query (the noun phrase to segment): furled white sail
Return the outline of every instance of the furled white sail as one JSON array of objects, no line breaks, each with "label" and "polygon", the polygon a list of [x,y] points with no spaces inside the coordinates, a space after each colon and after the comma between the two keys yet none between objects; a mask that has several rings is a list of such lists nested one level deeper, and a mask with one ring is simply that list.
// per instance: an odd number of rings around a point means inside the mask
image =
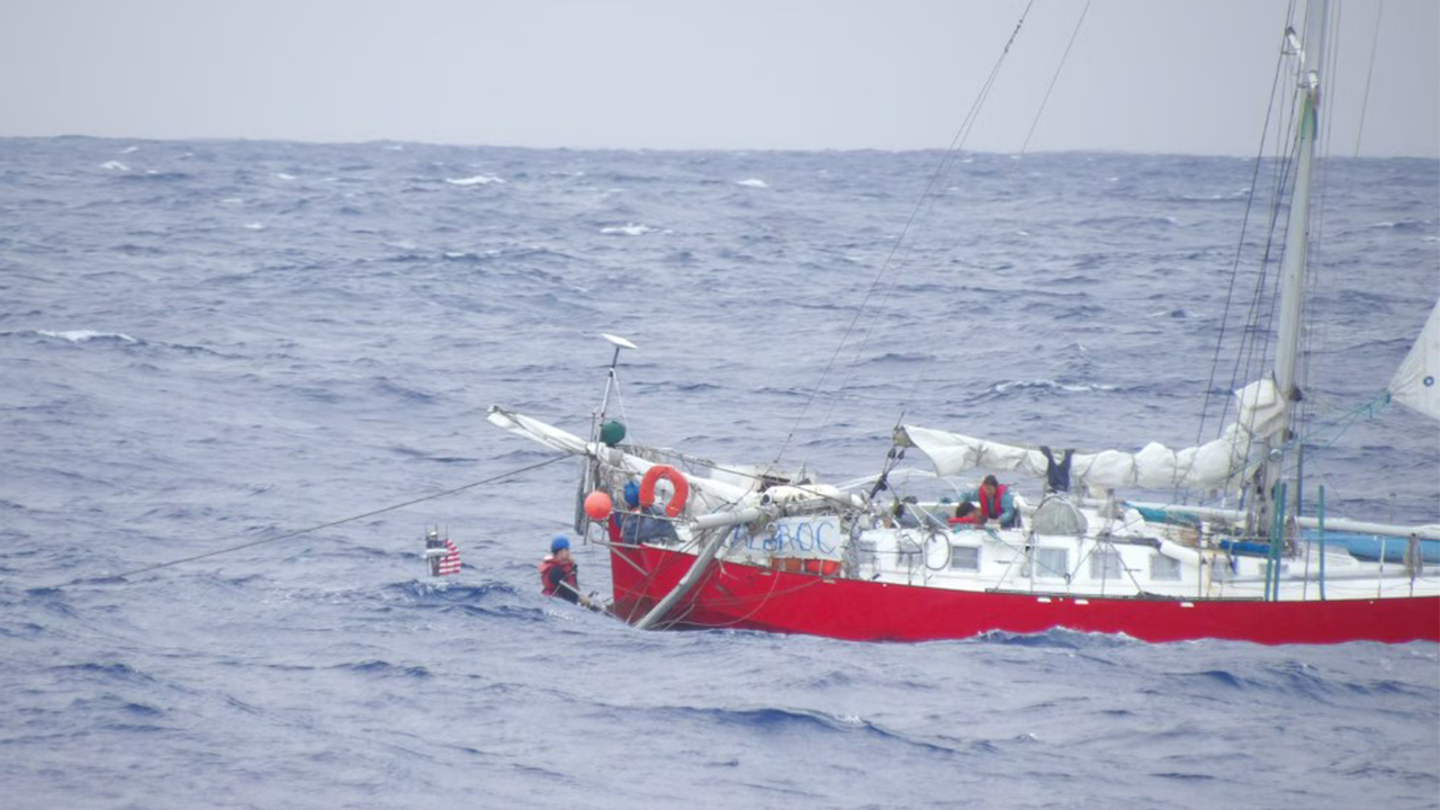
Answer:
[{"label": "furled white sail", "polygon": [[[1284,404],[1272,380],[1257,381],[1236,392],[1240,413],[1237,422],[1228,426],[1218,438],[1200,446],[1173,450],[1159,443],[1150,443],[1135,454],[1111,449],[1095,453],[1076,453],[1071,457],[1070,476],[1074,482],[1096,488],[1135,486],[1150,488],[1182,487],[1208,489],[1228,487],[1245,467],[1251,446],[1283,427]],[[1004,444],[948,432],[913,426],[902,426],[903,435],[930,458],[939,475],[954,475],[973,468],[1016,471],[1044,477],[1049,464],[1041,450]]]},{"label": "furled white sail", "polygon": [[1413,409],[1432,418],[1440,419],[1440,384],[1436,383],[1440,375],[1440,302],[1437,302],[1416,342],[1390,382],[1389,389],[1392,398]]},{"label": "furled white sail", "polygon": [[[597,458],[605,465],[642,477],[656,463],[617,448],[594,442],[588,442],[573,434],[534,418],[491,405],[486,419],[497,427],[560,451],[578,455],[587,455]],[[692,499],[700,501],[699,508],[693,503],[686,511],[697,513],[740,505],[759,504],[759,496],[749,489],[709,478],[687,475],[686,479],[692,489]]]},{"label": "furled white sail", "polygon": [[587,442],[575,435],[531,417],[506,410],[497,406],[491,406],[487,414],[487,420],[496,426],[518,435],[546,445],[554,449],[573,454],[584,454],[587,450]]}]

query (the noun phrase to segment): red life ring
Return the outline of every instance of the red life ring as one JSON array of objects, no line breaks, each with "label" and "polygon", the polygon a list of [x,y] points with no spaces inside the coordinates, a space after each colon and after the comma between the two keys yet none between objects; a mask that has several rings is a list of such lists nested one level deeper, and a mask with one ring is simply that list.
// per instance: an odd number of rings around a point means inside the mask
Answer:
[{"label": "red life ring", "polygon": [[666,465],[654,465],[646,472],[641,483],[639,502],[642,507],[651,507],[656,501],[656,484],[661,477],[667,480],[674,486],[674,493],[665,509],[665,514],[672,518],[677,517],[685,507],[689,492],[689,485],[683,474],[674,468]]}]

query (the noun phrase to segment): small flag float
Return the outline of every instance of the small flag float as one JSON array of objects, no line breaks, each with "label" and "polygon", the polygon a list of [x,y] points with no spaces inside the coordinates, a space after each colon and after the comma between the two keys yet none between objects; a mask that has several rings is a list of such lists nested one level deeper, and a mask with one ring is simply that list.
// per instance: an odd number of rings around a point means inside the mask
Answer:
[{"label": "small flag float", "polygon": [[458,574],[462,567],[459,549],[448,537],[441,538],[438,529],[428,531],[425,540],[425,549],[423,555],[427,562],[430,576],[438,577]]}]

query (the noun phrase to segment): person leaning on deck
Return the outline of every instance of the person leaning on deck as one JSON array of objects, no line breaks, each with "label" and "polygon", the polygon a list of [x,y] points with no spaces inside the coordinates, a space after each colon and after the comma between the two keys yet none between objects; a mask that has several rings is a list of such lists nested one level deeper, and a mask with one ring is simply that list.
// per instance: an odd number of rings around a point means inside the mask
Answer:
[{"label": "person leaning on deck", "polygon": [[1020,523],[1018,511],[1013,498],[1006,485],[1000,485],[994,475],[987,475],[978,488],[961,494],[961,501],[976,501],[979,507],[969,515],[975,525],[983,526],[989,521],[998,519],[1000,527],[1006,529],[1019,527]]},{"label": "person leaning on deck", "polygon": [[654,507],[639,507],[640,486],[632,481],[625,485],[623,495],[628,510],[623,513],[617,511],[612,513],[608,521],[609,536],[612,543],[630,545],[638,545],[645,542],[656,543],[670,543],[678,541],[678,535],[672,523],[662,517],[663,513]]}]

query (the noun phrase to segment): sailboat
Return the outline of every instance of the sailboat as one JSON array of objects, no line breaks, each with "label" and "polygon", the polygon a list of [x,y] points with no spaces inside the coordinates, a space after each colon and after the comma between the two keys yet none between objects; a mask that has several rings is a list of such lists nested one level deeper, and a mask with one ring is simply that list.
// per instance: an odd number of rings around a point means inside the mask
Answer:
[{"label": "sailboat", "polygon": [[[1319,64],[1327,5],[1317,1],[1307,12],[1305,45],[1289,30],[1287,52],[1297,64],[1299,119],[1281,278],[1274,368],[1234,393],[1235,418],[1210,442],[1176,451],[1154,442],[1137,451],[1084,452],[998,442],[904,422],[894,429],[885,465],[877,475],[843,486],[823,484],[810,475],[763,465],[721,464],[689,454],[624,442],[626,428],[607,414],[621,353],[637,347],[623,337],[604,335],[614,349],[600,407],[585,438],[505,408],[492,405],[487,419],[496,426],[584,460],[575,506],[575,528],[610,550],[613,595],[609,611],[638,628],[727,628],[816,635],[859,641],[926,641],[998,633],[1031,634],[1055,629],[1125,635],[1152,643],[1217,637],[1265,644],[1440,641],[1440,565],[1426,564],[1427,546],[1440,540],[1440,525],[1400,526],[1327,517],[1321,489],[1316,516],[1299,515],[1297,410],[1303,394],[1298,384],[1312,176],[1320,114]],[[962,515],[966,507],[939,499],[901,498],[900,461],[912,449],[926,457],[940,477],[1000,472],[1035,476],[1043,493],[1033,500],[1011,493],[1002,523],[998,491],[983,491],[979,522]],[[1388,396],[1432,418],[1440,419],[1440,310],[1439,303],[1394,378]],[[1242,508],[1131,501],[1123,494],[1129,489],[1221,492]],[[1353,552],[1341,538],[1384,538],[1380,554]]]}]

